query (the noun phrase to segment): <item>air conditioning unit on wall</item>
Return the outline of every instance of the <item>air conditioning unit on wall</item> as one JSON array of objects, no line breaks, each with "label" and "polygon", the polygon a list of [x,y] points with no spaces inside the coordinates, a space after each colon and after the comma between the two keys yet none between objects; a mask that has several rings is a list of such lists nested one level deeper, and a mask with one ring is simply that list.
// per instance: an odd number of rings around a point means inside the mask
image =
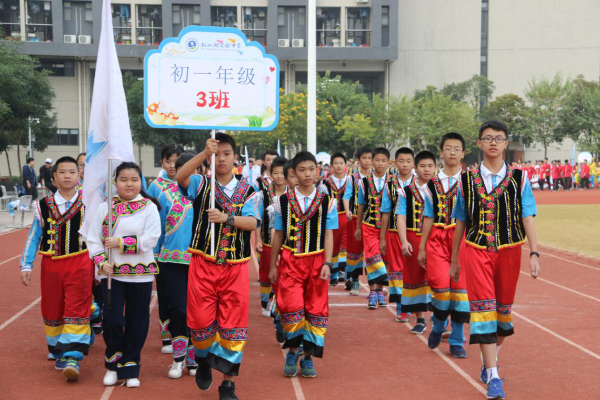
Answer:
[{"label": "air conditioning unit on wall", "polygon": [[88,35],[79,35],[78,39],[78,43],[83,44],[91,44],[92,40],[92,37]]},{"label": "air conditioning unit on wall", "polygon": [[292,43],[292,47],[304,47],[304,39],[293,39]]},{"label": "air conditioning unit on wall", "polygon": [[290,42],[289,39],[278,39],[278,47],[288,47],[290,46]]},{"label": "air conditioning unit on wall", "polygon": [[368,0],[356,0],[357,3],[361,3],[365,4],[363,3],[367,3],[370,1]]},{"label": "air conditioning unit on wall", "polygon": [[64,35],[64,43],[68,43],[73,44],[77,43],[77,36],[75,35]]}]

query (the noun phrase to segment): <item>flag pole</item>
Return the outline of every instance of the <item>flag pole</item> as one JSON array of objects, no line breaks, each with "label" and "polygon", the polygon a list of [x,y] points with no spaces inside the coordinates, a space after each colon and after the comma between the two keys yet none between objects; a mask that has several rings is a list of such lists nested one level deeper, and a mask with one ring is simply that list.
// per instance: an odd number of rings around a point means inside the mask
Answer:
[{"label": "flag pole", "polygon": [[[112,181],[112,170],[113,172],[112,163],[113,160],[109,158],[108,161],[108,175],[106,183],[107,185],[107,201],[108,209],[107,213],[108,219],[108,236],[111,237],[113,233],[112,218],[112,203],[113,192]],[[107,280],[107,309],[110,310],[112,304],[111,287],[112,275],[108,273]],[[112,253],[111,249],[107,249],[107,263],[110,264],[112,263]]]},{"label": "flag pole", "polygon": [[[211,209],[215,209],[215,179],[216,181],[215,172],[215,160],[216,158],[214,152],[211,156],[211,190],[210,205]],[[211,234],[210,232],[211,240],[211,254],[216,259],[214,238],[215,224],[211,222]],[[216,134],[216,130],[211,130],[211,136],[214,140]]]}]

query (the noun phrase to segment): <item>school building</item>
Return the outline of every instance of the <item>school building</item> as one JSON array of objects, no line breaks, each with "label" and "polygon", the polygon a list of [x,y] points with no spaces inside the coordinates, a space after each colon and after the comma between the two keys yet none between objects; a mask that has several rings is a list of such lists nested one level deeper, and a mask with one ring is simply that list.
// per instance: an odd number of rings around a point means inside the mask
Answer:
[{"label": "school building", "polygon": [[[596,0],[501,0],[317,0],[317,67],[319,72],[329,71],[346,79],[359,80],[367,93],[410,94],[429,85],[441,87],[448,83],[464,81],[476,74],[486,75],[496,86],[494,97],[511,92],[522,96],[532,78],[552,77],[560,71],[565,79],[581,75],[590,80],[598,79],[600,72],[600,3]],[[177,36],[184,27],[191,25],[236,27],[244,32],[249,40],[260,42],[279,59],[281,67],[281,86],[287,91],[293,91],[297,82],[306,82],[307,0],[113,0],[111,5],[115,40],[122,70],[143,77],[143,60],[147,51],[156,47],[164,37]],[[35,154],[38,166],[48,157],[54,160],[63,154],[75,155],[84,150],[90,113],[94,72],[101,25],[101,0],[0,0],[0,24],[3,40],[20,40],[22,52],[39,58],[41,67],[54,71],[50,79],[56,92],[55,107],[58,117],[58,129],[55,144]],[[160,167],[156,149],[135,146],[136,157],[139,150],[144,174],[155,177]],[[543,158],[543,150],[537,147],[524,148],[520,143],[511,143],[512,157],[533,160]],[[550,159],[571,157],[573,143],[568,141],[550,149],[548,155]],[[14,176],[20,169],[15,148],[8,153]],[[0,158],[0,177],[8,174],[6,156]],[[26,150],[21,146],[21,159],[24,163]]]}]

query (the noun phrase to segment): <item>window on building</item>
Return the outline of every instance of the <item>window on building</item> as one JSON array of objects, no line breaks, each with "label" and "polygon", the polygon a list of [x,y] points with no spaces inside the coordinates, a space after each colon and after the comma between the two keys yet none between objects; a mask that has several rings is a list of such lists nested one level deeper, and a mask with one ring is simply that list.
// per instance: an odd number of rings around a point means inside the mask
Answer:
[{"label": "window on building", "polygon": [[317,7],[316,15],[317,21],[317,46],[321,46],[340,47],[341,43],[340,8],[329,7],[327,8]]},{"label": "window on building", "polygon": [[200,14],[201,16],[201,9],[199,5],[173,4],[172,7],[173,29],[173,35],[178,36],[181,31],[186,27],[192,25],[200,25],[201,23]]},{"label": "window on building", "polygon": [[162,6],[158,5],[137,5],[137,44],[144,45],[159,45],[162,40]]},{"label": "window on building", "polygon": [[[487,76],[488,64],[487,60],[488,48],[488,12],[489,14],[488,6],[489,8],[488,0],[482,0],[481,25],[481,50],[480,71],[480,75]],[[482,106],[488,101],[482,98]]]},{"label": "window on building", "polygon": [[[91,37],[93,34],[93,23],[92,2],[88,1],[65,1],[63,4],[63,31],[65,35],[77,35],[75,36],[83,35]],[[77,38],[79,43],[85,43],[80,40]]]},{"label": "window on building", "polygon": [[5,0],[0,2],[0,39],[15,40],[21,40],[20,17],[20,2],[17,0],[11,0],[9,1]]},{"label": "window on building", "polygon": [[382,47],[389,47],[390,45],[390,7],[388,6],[383,6],[382,9]]},{"label": "window on building", "polygon": [[26,28],[27,36],[25,40],[33,42],[53,42],[52,11],[52,1],[46,1],[28,0],[26,4],[26,10],[27,14],[26,19]]},{"label": "window on building", "polygon": [[369,47],[371,44],[371,9],[368,7],[348,7],[346,10],[347,14],[346,35],[346,46],[353,47]]},{"label": "window on building", "polygon": [[243,32],[246,36],[248,40],[259,42],[264,46],[266,46],[267,40],[267,7],[242,7],[243,23]]},{"label": "window on building", "polygon": [[50,76],[57,77],[74,77],[74,60],[48,59],[39,59],[39,63],[36,67],[40,70],[47,70],[51,72]]},{"label": "window on building", "polygon": [[298,7],[286,6],[284,7],[278,7],[277,23],[278,27],[278,47],[284,47],[287,45],[289,47],[305,47],[304,41],[306,38],[306,7]]},{"label": "window on building", "polygon": [[127,4],[112,4],[113,35],[117,44],[132,44],[132,32],[131,25],[132,27],[131,5]]},{"label": "window on building", "polygon": [[211,20],[212,26],[227,27],[237,27],[237,7],[233,6],[211,6]]},{"label": "window on building", "polygon": [[161,156],[162,148],[158,147],[156,148],[154,148],[154,167],[156,168],[160,168],[162,167],[161,162]]},{"label": "window on building", "polygon": [[78,129],[58,129],[55,136],[55,140],[54,145],[78,146],[79,142],[79,133]]}]

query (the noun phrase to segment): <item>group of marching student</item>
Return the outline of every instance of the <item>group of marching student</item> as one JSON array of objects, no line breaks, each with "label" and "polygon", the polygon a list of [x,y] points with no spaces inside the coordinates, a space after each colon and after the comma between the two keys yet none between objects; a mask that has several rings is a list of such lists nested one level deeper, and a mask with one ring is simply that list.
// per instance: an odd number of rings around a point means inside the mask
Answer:
[{"label": "group of marching student", "polygon": [[[264,316],[272,316],[277,340],[287,350],[283,370],[284,376],[316,377],[314,359],[323,357],[328,318],[328,287],[343,280],[351,295],[359,296],[360,277],[366,269],[369,310],[396,302],[397,322],[407,322],[411,313],[417,317],[412,333],[423,334],[427,329],[426,312],[433,311],[428,346],[437,349],[444,334],[449,334],[450,353],[457,358],[465,358],[463,325],[470,322],[470,344],[480,344],[482,358],[481,381],[487,384],[487,398],[504,398],[503,381],[499,379],[497,357],[505,337],[514,334],[510,315],[520,269],[521,245],[528,237],[531,250],[531,275],[535,278],[540,273],[534,222],[535,202],[527,175],[502,161],[509,131],[502,122],[488,121],[480,127],[478,145],[485,157],[479,168],[464,172],[460,166],[465,153],[464,139],[456,132],[442,136],[439,150],[444,167],[436,171],[436,156],[431,152],[401,148],[395,152],[395,176],[389,173],[389,150],[361,148],[356,155],[360,169],[349,174],[344,154],[332,155],[332,174],[320,180],[317,163],[312,153],[300,152],[290,161],[269,151],[264,158],[265,174],[254,178],[232,173],[237,150],[234,138],[219,132],[199,154],[185,153],[178,145],[164,147],[161,156],[162,171],[145,193],[140,167],[133,163],[122,163],[115,170],[116,193],[112,200],[111,216],[107,201],[95,210],[87,237],[78,234],[86,212],[78,188],[82,165],[68,156],[57,160],[52,174],[58,191],[36,203],[34,219],[21,262],[23,284],[29,285],[36,251],[43,255],[41,268],[42,312],[50,356],[68,381],[77,380],[83,358],[94,339],[89,320],[102,308],[102,331],[106,347],[104,385],[111,386],[124,379],[127,387],[138,387],[142,350],[148,331],[152,284],[156,275],[163,353],[172,353],[173,363],[167,375],[176,380],[187,370],[202,391],[211,388],[214,370],[224,375],[218,390],[220,399],[237,399],[234,380],[239,373],[248,333],[249,265],[254,248],[260,256],[259,270],[260,298]],[[215,153],[215,206],[211,208],[211,183],[202,166]],[[112,277],[109,302],[107,276]]]}]

